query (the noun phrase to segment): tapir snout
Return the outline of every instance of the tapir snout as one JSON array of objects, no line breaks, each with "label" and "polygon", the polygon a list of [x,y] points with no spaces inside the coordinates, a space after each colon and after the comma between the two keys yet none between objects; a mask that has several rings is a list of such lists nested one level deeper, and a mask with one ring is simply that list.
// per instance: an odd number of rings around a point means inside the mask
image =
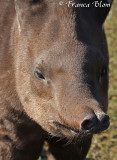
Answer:
[{"label": "tapir snout", "polygon": [[88,134],[86,133],[93,134],[98,133],[105,130],[109,127],[109,117],[108,115],[103,113],[100,113],[96,115],[95,114],[89,115],[83,119],[82,123],[80,125],[80,130],[78,130],[74,128],[62,124],[57,122],[53,122],[54,125],[58,127],[62,130],[66,130],[67,132],[67,129],[69,133],[70,131],[71,136],[74,132],[74,134],[79,135],[79,133],[82,134],[80,133],[84,134]]},{"label": "tapir snout", "polygon": [[82,130],[87,132],[88,130],[88,132],[97,133],[106,129],[109,127],[109,116],[107,114],[101,113],[96,114],[98,115],[89,115],[83,119],[83,122],[81,124],[81,128]]}]

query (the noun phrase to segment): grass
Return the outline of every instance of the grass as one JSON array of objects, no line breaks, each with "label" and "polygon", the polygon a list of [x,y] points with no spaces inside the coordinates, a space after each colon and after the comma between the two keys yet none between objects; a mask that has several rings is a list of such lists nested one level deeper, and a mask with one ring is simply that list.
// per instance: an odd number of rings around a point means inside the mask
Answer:
[{"label": "grass", "polygon": [[[110,116],[110,122],[111,120],[110,128],[102,134],[94,136],[92,145],[89,153],[87,157],[88,159],[89,160],[117,160],[117,1],[115,1],[113,5],[109,15],[106,21],[105,26],[106,34],[109,47],[110,66],[109,83],[109,108],[108,113]],[[38,160],[46,160],[46,158],[41,158]],[[44,157],[46,151],[44,151],[42,155]]]}]

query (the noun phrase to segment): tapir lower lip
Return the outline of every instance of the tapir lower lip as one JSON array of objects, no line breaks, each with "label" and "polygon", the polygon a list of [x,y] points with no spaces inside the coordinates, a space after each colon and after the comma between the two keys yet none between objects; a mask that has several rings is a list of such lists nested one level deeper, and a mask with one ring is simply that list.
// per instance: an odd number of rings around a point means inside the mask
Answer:
[{"label": "tapir lower lip", "polygon": [[58,122],[53,122],[54,125],[58,127],[60,127],[64,129],[66,129],[75,133],[78,134],[81,132],[70,127],[64,125]]}]

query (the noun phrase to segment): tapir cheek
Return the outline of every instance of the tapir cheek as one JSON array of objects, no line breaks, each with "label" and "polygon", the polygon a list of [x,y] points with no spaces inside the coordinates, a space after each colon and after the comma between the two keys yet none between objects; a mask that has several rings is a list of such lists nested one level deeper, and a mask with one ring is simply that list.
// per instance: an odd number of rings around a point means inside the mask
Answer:
[{"label": "tapir cheek", "polygon": [[58,112],[55,105],[54,101],[40,98],[37,96],[31,96],[29,101],[25,103],[24,109],[29,116],[38,123],[47,131],[51,132],[51,127],[52,129],[51,123],[52,125],[53,121],[59,121]]},{"label": "tapir cheek", "polygon": [[34,81],[34,79],[31,83],[31,88],[32,92],[34,95],[39,97],[40,98],[48,100],[48,99],[52,99],[53,98],[53,94],[52,87],[45,82],[43,81]]}]

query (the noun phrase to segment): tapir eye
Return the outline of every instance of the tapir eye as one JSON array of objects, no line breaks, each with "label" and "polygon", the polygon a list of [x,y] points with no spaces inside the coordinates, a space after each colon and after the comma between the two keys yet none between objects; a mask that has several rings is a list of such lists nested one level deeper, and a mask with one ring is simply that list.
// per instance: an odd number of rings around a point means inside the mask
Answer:
[{"label": "tapir eye", "polygon": [[107,73],[107,69],[105,68],[103,68],[101,72],[101,75],[100,75],[102,79]]},{"label": "tapir eye", "polygon": [[42,79],[45,80],[45,78],[42,73],[38,72],[40,71],[35,71],[35,75],[38,79]]},{"label": "tapir eye", "polygon": [[105,66],[101,71],[99,75],[98,76],[99,81],[101,82],[103,78],[107,75],[107,68]]}]

